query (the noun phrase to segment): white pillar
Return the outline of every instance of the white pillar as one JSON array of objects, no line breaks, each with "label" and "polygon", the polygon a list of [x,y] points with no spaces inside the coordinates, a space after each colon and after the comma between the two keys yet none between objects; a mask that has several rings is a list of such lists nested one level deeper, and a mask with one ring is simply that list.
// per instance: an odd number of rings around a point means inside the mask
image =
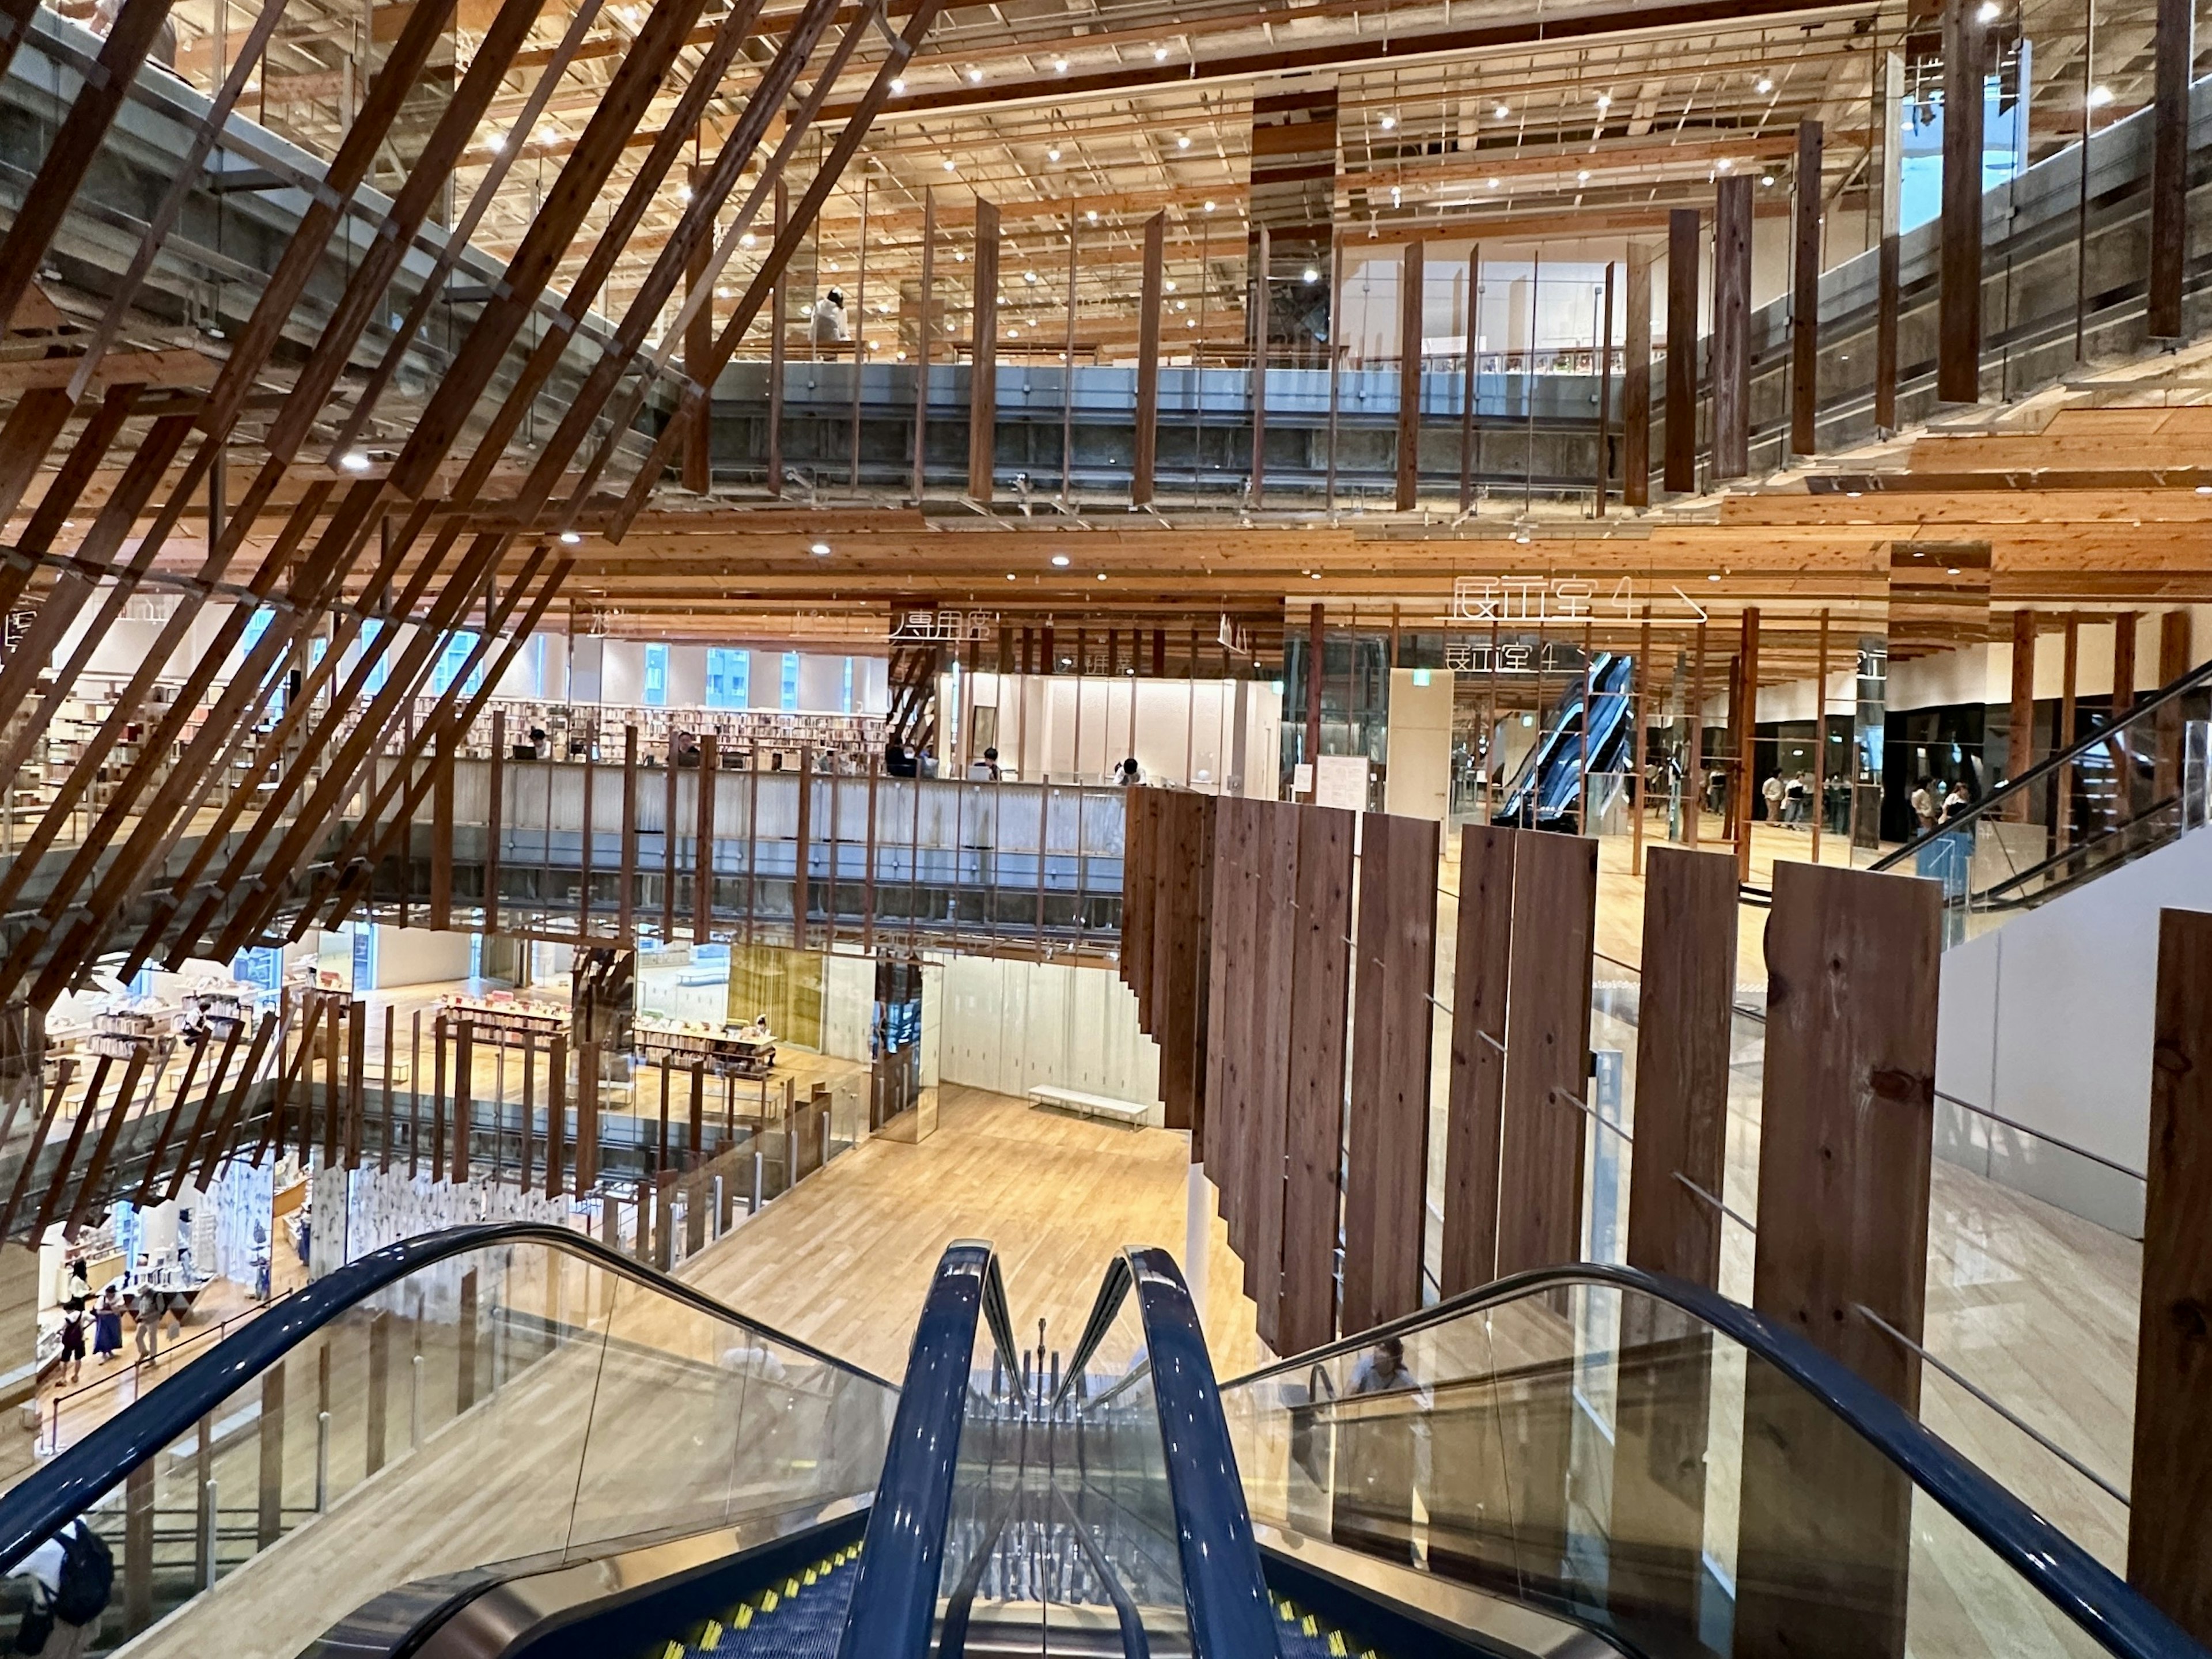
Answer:
[{"label": "white pillar", "polygon": [[1187,1211],[1183,1269],[1194,1306],[1198,1312],[1203,1329],[1206,1305],[1207,1265],[1213,1206],[1212,1191],[1202,1165],[1194,1160],[1188,1166],[1187,1179]]}]

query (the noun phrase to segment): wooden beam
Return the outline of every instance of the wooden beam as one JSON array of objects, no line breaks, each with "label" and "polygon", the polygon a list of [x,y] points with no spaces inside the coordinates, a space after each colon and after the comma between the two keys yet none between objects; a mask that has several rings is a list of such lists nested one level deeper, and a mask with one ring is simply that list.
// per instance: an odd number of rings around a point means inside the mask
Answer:
[{"label": "wooden beam", "polygon": [[[1897,429],[1896,385],[1899,372],[1899,332],[1901,307],[1901,122],[1893,114],[1882,123],[1881,137],[1880,233],[1877,243],[1876,337],[1873,415],[1877,432],[1885,436]],[[1903,54],[1893,50],[1881,54],[1874,70],[1881,89],[1876,106],[1892,113],[1901,109],[1905,83]]]},{"label": "wooden beam", "polygon": [[997,415],[996,369],[1000,247],[998,214],[995,204],[978,198],[973,259],[972,330],[968,494],[977,501],[988,504],[994,493]]},{"label": "wooden beam", "polygon": [[1249,390],[1251,412],[1250,497],[1255,507],[1264,503],[1266,465],[1266,422],[1269,349],[1269,282],[1271,272],[1271,228],[1263,222],[1254,232],[1251,279],[1248,286],[1248,327],[1253,365]]},{"label": "wooden beam", "polygon": [[2154,38],[2154,87],[2150,202],[2149,270],[2146,329],[2153,338],[2175,339],[2184,333],[2183,298],[2188,237],[2190,85],[2193,76],[2194,0],[2157,0]]},{"label": "wooden beam", "polygon": [[1978,0],[1942,0],[1943,125],[1942,204],[1939,228],[1940,293],[1937,347],[1937,398],[1948,403],[1978,402],[1982,337],[1983,89],[1986,30],[1974,17]]}]

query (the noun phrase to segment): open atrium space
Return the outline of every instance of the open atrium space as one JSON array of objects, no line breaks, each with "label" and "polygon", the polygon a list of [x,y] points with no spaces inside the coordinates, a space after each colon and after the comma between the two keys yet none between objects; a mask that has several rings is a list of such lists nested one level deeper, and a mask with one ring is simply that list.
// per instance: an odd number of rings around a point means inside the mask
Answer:
[{"label": "open atrium space", "polygon": [[2212,50],[2184,0],[0,0],[0,1651],[82,1659],[2212,1659]]}]

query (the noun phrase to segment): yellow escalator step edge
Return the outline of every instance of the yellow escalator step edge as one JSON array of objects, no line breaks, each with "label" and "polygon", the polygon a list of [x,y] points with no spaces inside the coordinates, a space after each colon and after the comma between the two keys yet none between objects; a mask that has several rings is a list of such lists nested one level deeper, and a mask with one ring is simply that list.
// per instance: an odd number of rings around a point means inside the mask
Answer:
[{"label": "yellow escalator step edge", "polygon": [[1299,1626],[1300,1632],[1307,1636],[1313,1636],[1318,1633],[1316,1621],[1313,1615],[1308,1614],[1301,1620]]},{"label": "yellow escalator step edge", "polygon": [[664,1650],[663,1659],[684,1659],[684,1650],[682,1644],[672,1640],[667,1643]]},{"label": "yellow escalator step edge", "polygon": [[1332,1631],[1329,1635],[1328,1646],[1330,1654],[1340,1659],[1346,1655],[1347,1650],[1341,1632]]},{"label": "yellow escalator step edge", "polygon": [[779,1602],[778,1594],[773,1588],[763,1592],[760,1606],[760,1612],[764,1614],[774,1612]]},{"label": "yellow escalator step edge", "polygon": [[732,1621],[732,1628],[741,1631],[749,1628],[754,1615],[754,1609],[750,1603],[739,1606]]},{"label": "yellow escalator step edge", "polygon": [[817,1583],[818,1576],[816,1568],[809,1567],[805,1571],[803,1576],[803,1581],[805,1586],[811,1586]]},{"label": "yellow escalator step edge", "polygon": [[720,1622],[711,1619],[708,1621],[698,1644],[702,1653],[709,1651],[719,1646],[725,1629]]}]

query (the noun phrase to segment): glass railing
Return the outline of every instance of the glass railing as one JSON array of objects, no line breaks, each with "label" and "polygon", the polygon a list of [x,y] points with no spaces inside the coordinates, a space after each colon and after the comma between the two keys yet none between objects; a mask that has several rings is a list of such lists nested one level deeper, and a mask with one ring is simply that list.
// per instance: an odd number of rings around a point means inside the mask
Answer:
[{"label": "glass railing", "polygon": [[805,1520],[871,1493],[882,1463],[896,1391],[889,1384],[629,1264],[594,1243],[552,1226],[509,1224],[428,1235],[352,1262],[270,1311],[0,1499],[0,1568],[10,1569],[80,1517],[107,1540],[116,1565],[112,1596],[90,1650],[161,1654],[304,1650],[347,1613],[398,1586],[501,1563],[550,1565],[774,1515]]},{"label": "glass railing", "polygon": [[2165,844],[2207,820],[2207,766],[2212,766],[2212,663],[2179,678],[2116,720],[2100,711],[2083,711],[2075,738],[1951,820],[1922,834],[1872,866],[1939,880],[1945,893],[1945,943],[1954,945],[1996,925],[2008,914],[2035,904]]},{"label": "glass railing", "polygon": [[1909,1651],[1927,1659],[2006,1655],[2198,1655],[2196,1645],[2070,1539],[1956,1454],[1885,1395],[1794,1335],[1715,1294],[1631,1269],[1585,1265],[1509,1279],[1406,1320],[1224,1384],[1221,1395],[1253,1519],[1294,1546],[1308,1539],[1366,1558],[1370,1589],[1416,1603],[1427,1580],[1550,1611],[1641,1653],[1789,1651],[1788,1631],[1817,1623],[1831,1651]]}]

